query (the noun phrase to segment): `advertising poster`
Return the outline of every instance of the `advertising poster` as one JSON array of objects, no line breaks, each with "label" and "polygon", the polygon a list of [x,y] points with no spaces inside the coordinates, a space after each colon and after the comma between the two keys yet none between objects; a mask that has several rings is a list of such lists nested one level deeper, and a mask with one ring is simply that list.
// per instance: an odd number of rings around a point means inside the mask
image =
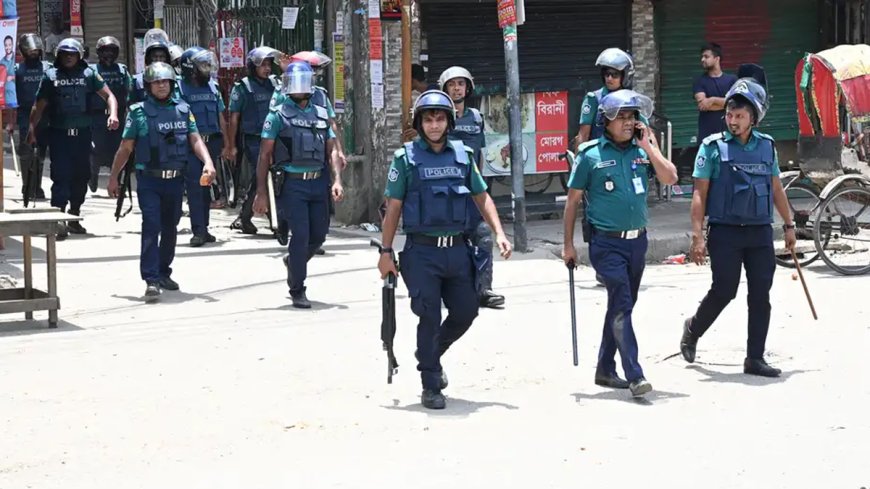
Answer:
[{"label": "advertising poster", "polygon": [[17,0],[3,0],[0,4],[0,18],[10,18],[18,16],[17,9]]},{"label": "advertising poster", "polygon": [[18,18],[14,19],[0,19],[0,36],[3,40],[3,56],[0,60],[0,85],[0,107],[5,109],[18,107],[16,92],[15,79],[15,60],[17,49],[17,28]]},{"label": "advertising poster", "polygon": [[345,109],[345,83],[344,78],[345,65],[344,56],[345,46],[342,34],[334,33],[332,46],[333,50],[333,66],[334,100],[333,105],[336,113],[344,113]]},{"label": "advertising poster", "polygon": [[221,68],[240,68],[245,67],[245,42],[243,38],[239,37],[231,38],[220,38],[219,43],[219,64]]},{"label": "advertising poster", "polygon": [[80,38],[84,36],[82,24],[82,19],[81,0],[70,0],[70,25],[71,35],[74,37]]}]

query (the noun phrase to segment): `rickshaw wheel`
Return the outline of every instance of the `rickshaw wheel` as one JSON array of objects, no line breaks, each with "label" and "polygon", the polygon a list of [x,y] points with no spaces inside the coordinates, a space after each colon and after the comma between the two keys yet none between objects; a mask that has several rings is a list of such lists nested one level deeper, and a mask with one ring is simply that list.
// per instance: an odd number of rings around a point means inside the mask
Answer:
[{"label": "rickshaw wheel", "polygon": [[[797,241],[795,254],[801,267],[811,264],[819,258],[819,254],[814,243],[815,239],[814,224],[820,206],[819,191],[814,185],[794,181],[789,184],[785,190],[789,205],[793,216]],[[775,262],[780,266],[788,268],[795,268],[791,254],[785,251],[784,240],[774,240]]]},{"label": "rickshaw wheel", "polygon": [[814,227],[816,249],[824,262],[838,273],[845,275],[859,275],[870,272],[870,191],[865,187],[845,187],[836,191],[826,199],[820,208]]}]

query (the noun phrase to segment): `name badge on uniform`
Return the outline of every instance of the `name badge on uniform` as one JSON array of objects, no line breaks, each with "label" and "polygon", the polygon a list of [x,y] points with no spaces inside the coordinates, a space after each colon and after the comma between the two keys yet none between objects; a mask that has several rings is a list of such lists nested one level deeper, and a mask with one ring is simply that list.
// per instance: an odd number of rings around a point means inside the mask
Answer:
[{"label": "name badge on uniform", "polygon": [[641,194],[645,193],[645,188],[644,190],[643,182],[641,177],[635,176],[632,180],[633,186],[634,184],[634,189],[636,194]]},{"label": "name badge on uniform", "polygon": [[611,179],[607,179],[604,183],[604,187],[606,191],[611,192],[614,190],[614,183]]},{"label": "name badge on uniform", "polygon": [[604,161],[597,163],[594,167],[594,169],[598,169],[616,166],[616,164],[617,164],[615,160],[607,160],[609,161]]}]

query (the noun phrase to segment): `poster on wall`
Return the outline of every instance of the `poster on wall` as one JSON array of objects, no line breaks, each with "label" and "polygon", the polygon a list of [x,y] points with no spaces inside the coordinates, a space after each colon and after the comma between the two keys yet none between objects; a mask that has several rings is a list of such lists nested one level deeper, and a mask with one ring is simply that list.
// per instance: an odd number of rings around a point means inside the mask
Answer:
[{"label": "poster on wall", "polygon": [[70,24],[71,36],[79,38],[84,37],[82,23],[82,19],[81,0],[70,0]]},{"label": "poster on wall", "polygon": [[[521,95],[522,151],[524,174],[563,172],[568,170],[566,162],[559,159],[559,155],[565,152],[568,147],[568,91],[530,93]],[[487,177],[510,175],[511,165],[507,98],[503,95],[486,96],[482,101],[480,109],[485,121],[486,146],[483,150],[483,175]]]},{"label": "poster on wall", "polygon": [[245,66],[245,42],[244,38],[238,37],[232,38],[220,38],[219,43],[219,66],[222,68],[241,68]]},{"label": "poster on wall", "polygon": [[3,56],[0,60],[0,97],[0,109],[14,108],[18,106],[17,99],[15,81],[15,60],[17,45],[17,28],[18,18],[13,19],[4,19],[0,20],[0,36],[3,40]]},{"label": "poster on wall", "polygon": [[381,18],[386,19],[390,19],[401,20],[402,14],[402,0],[381,0]]},{"label": "poster on wall", "polygon": [[143,37],[134,37],[135,61],[135,65],[136,73],[142,73],[145,67],[144,58],[144,41]]},{"label": "poster on wall", "polygon": [[344,58],[345,46],[343,34],[334,33],[332,45],[333,71],[334,100],[333,105],[336,113],[344,113],[345,109],[345,82],[344,78],[345,65]]},{"label": "poster on wall", "polygon": [[17,0],[3,0],[0,4],[0,18],[9,18],[18,16],[17,9]]}]

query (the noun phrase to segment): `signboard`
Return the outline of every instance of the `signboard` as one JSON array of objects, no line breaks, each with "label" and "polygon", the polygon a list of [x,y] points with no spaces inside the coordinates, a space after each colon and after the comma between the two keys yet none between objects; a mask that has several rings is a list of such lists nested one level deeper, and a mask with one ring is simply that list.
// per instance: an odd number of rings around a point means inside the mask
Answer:
[{"label": "signboard", "polygon": [[17,49],[17,28],[18,18],[0,20],[0,37],[4,42],[3,56],[0,60],[0,108],[14,108],[18,106],[15,79],[15,60]]},{"label": "signboard", "polygon": [[142,73],[145,67],[144,58],[144,41],[143,37],[134,37],[135,59],[135,63],[136,73]]},{"label": "signboard", "polygon": [[71,35],[75,37],[83,37],[82,19],[81,0],[70,0],[70,25]]},{"label": "signboard", "polygon": [[499,28],[503,29],[508,26],[517,22],[516,11],[514,0],[498,0],[498,16]]},{"label": "signboard", "polygon": [[298,18],[299,8],[297,7],[284,7],[282,13],[282,29],[294,29]]},{"label": "signboard", "polygon": [[400,20],[402,16],[402,0],[381,0],[381,18],[386,19],[396,19]]},{"label": "signboard", "polygon": [[245,67],[245,39],[237,36],[232,38],[220,38],[219,43],[219,64],[221,68],[240,68]]},{"label": "signboard", "polygon": [[345,47],[343,35],[334,32],[333,36],[332,49],[333,67],[332,74],[333,72],[334,100],[333,105],[336,113],[344,113],[345,109],[345,80],[344,82],[345,70],[344,53]]},{"label": "signboard", "polygon": [[[567,171],[567,164],[558,157],[568,149],[568,91],[559,92],[541,92],[521,95],[522,146],[524,174],[531,174]],[[487,177],[509,175],[511,169],[507,98],[503,95],[485,96],[481,104],[481,109],[485,122],[486,145],[483,151],[483,175]]]}]

